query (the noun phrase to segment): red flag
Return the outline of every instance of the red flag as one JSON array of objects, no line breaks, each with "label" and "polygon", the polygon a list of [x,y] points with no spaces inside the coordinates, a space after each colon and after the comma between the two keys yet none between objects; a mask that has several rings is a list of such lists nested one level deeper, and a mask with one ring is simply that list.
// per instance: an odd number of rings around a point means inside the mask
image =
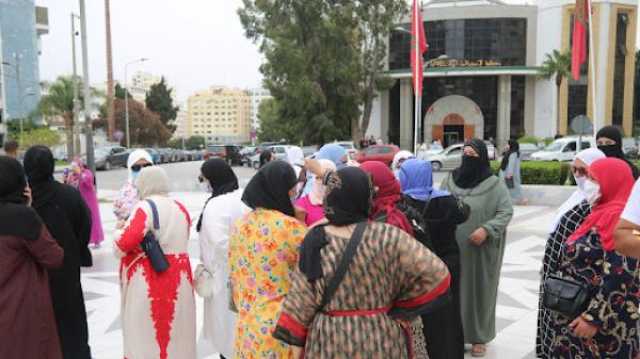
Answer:
[{"label": "red flag", "polygon": [[587,59],[587,34],[590,6],[589,0],[576,0],[574,20],[572,47],[572,60],[571,69],[574,80],[578,80],[580,77],[580,66],[585,63]]},{"label": "red flag", "polygon": [[414,0],[412,9],[411,50],[411,63],[414,93],[418,96],[422,96],[423,80],[423,66],[424,64],[423,55],[428,49],[425,32],[421,6],[418,5],[418,0]]}]

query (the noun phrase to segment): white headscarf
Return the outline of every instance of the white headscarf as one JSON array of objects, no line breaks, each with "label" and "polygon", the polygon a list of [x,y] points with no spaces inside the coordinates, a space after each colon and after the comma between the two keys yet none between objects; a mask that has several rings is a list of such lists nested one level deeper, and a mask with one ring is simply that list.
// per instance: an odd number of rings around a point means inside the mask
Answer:
[{"label": "white headscarf", "polygon": [[145,160],[153,164],[153,159],[151,155],[145,150],[139,149],[137,149],[130,154],[127,161],[127,167],[129,171],[129,181],[133,183],[134,177],[133,172],[131,168],[134,165],[140,160]]},{"label": "white headscarf", "polygon": [[[325,187],[321,181],[317,181],[314,179],[312,186],[312,190],[309,194],[309,199],[312,204],[316,206],[321,205],[323,202],[325,194]],[[330,171],[336,171],[336,164],[329,160],[322,159],[318,161],[323,172]]]},{"label": "white headscarf", "polygon": [[[563,216],[570,210],[572,209],[580,203],[585,200],[585,196],[579,188],[571,195],[571,197],[560,206],[552,223],[552,227],[550,229],[550,233],[554,232]],[[598,160],[606,157],[603,152],[596,148],[590,148],[577,153],[574,160],[578,159],[585,163],[588,166]]]},{"label": "white headscarf", "polygon": [[142,200],[154,195],[166,196],[169,192],[169,180],[168,176],[163,168],[156,166],[148,167],[142,169],[135,185],[138,191],[139,197]]},{"label": "white headscarf", "polygon": [[297,177],[299,177],[302,167],[300,166],[304,165],[304,159],[305,159],[303,150],[297,146],[288,146],[286,148],[287,162],[293,167]]},{"label": "white headscarf", "polygon": [[402,150],[397,153],[394,157],[391,168],[396,178],[400,177],[399,176],[399,172],[400,170],[399,165],[406,160],[415,158],[414,154],[408,151]]}]

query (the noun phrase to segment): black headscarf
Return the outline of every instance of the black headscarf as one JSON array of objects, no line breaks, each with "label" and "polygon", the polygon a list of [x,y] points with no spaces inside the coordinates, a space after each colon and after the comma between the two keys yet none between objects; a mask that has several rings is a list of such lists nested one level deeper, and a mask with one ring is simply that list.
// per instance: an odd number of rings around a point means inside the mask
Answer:
[{"label": "black headscarf", "polygon": [[23,193],[27,185],[23,168],[17,160],[6,156],[0,156],[0,235],[7,236],[14,236],[31,240],[38,240],[42,227],[42,223],[36,213],[30,208],[26,206],[27,200]]},{"label": "black headscarf", "polygon": [[514,153],[516,153],[518,158],[520,157],[520,152],[519,143],[514,139],[510,139],[508,142],[509,146],[509,150],[505,153],[504,152],[501,164],[501,168],[503,171],[507,169],[510,155]]},{"label": "black headscarf", "polygon": [[597,147],[608,157],[621,159],[626,162],[632,170],[634,178],[637,179],[640,173],[637,167],[626,158],[623,151],[622,134],[620,130],[616,127],[612,126],[606,126],[599,130],[596,136],[596,141],[601,138],[606,137],[616,142],[612,145],[602,145]]},{"label": "black headscarf", "polygon": [[48,203],[54,199],[56,191],[54,190],[55,182],[53,175],[55,167],[55,161],[52,153],[48,147],[42,146],[33,146],[25,153],[24,162],[24,168],[32,190],[33,199],[32,206],[37,209]]},{"label": "black headscarf", "polygon": [[465,189],[474,188],[485,180],[493,175],[490,166],[486,144],[481,139],[473,139],[467,142],[466,142],[464,146],[470,146],[478,153],[479,157],[471,157],[463,154],[461,166],[452,172],[454,183],[459,187]]},{"label": "black headscarf", "polygon": [[[324,201],[325,215],[331,225],[344,226],[367,221],[372,203],[373,192],[371,178],[362,170],[355,167],[346,167],[336,172],[332,172],[325,177],[326,194]],[[324,227],[320,226],[313,229],[306,235],[300,253],[299,268],[306,276],[308,280],[313,281],[323,276],[320,251],[328,243]]]},{"label": "black headscarf", "polygon": [[[201,167],[201,172],[204,178],[210,183],[212,190],[211,196],[204,205],[205,209],[211,199],[237,190],[239,187],[237,178],[231,167],[224,160],[217,158],[206,160]],[[202,222],[204,211],[203,209],[198,221],[196,229],[199,233],[202,226]]]},{"label": "black headscarf", "polygon": [[292,202],[289,196],[289,191],[296,185],[297,181],[294,169],[286,162],[277,160],[269,162],[262,168],[258,172],[251,180],[245,189],[241,200],[248,206],[253,209],[262,208],[278,211],[286,215],[293,217],[295,214]]},{"label": "black headscarf", "polygon": [[264,167],[264,166],[272,160],[273,154],[271,150],[266,149],[262,151],[259,158],[260,158],[260,168]]}]

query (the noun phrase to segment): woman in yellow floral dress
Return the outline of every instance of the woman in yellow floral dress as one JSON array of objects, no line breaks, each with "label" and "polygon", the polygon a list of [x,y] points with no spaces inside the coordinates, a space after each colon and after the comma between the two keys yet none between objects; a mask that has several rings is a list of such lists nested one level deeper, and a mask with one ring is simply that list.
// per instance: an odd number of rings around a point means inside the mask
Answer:
[{"label": "woman in yellow floral dress", "polygon": [[229,260],[233,302],[238,311],[238,319],[236,328],[235,351],[236,358],[247,359],[285,359],[294,357],[294,348],[272,337],[282,304],[290,286],[290,274],[297,264],[299,249],[306,232],[306,227],[294,218],[294,211],[291,200],[295,192],[296,178],[293,168],[287,163],[280,161],[274,161],[265,166],[255,175],[246,188],[242,199],[253,211],[242,218],[236,224],[230,239]]}]

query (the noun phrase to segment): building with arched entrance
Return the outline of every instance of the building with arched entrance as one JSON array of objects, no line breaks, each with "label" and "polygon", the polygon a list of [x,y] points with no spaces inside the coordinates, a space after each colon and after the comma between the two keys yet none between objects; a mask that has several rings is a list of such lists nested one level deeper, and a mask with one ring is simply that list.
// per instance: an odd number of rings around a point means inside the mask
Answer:
[{"label": "building with arched entrance", "polygon": [[[569,120],[582,113],[596,119],[598,128],[608,123],[618,126],[630,137],[633,123],[632,115],[638,0],[592,0],[594,36],[596,111],[592,107],[589,61],[583,66],[581,80],[566,79],[558,92],[554,81],[542,78],[538,70],[548,54],[555,50],[568,51],[571,47],[575,0],[539,0],[536,5],[515,5],[496,0],[433,0],[424,4],[422,11],[429,50],[425,54],[424,78],[421,115],[423,132],[420,139],[426,142],[437,139],[448,145],[472,137],[493,139],[501,146],[511,137],[530,135],[542,138],[571,134]],[[388,75],[393,81],[392,87],[378,96],[369,133],[405,148],[412,148],[414,132],[414,101],[410,63],[410,18],[406,17],[389,37]]]}]

